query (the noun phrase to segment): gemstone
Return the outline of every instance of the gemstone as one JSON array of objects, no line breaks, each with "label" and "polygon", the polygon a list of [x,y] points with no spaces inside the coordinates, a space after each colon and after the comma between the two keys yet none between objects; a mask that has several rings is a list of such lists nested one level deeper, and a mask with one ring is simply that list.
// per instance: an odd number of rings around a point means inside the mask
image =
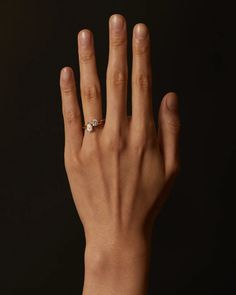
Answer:
[{"label": "gemstone", "polygon": [[86,129],[89,133],[90,132],[93,130],[93,126],[92,123],[89,122],[88,124],[87,122]]},{"label": "gemstone", "polygon": [[98,126],[98,120],[97,119],[93,119],[92,122],[93,127],[94,126]]}]

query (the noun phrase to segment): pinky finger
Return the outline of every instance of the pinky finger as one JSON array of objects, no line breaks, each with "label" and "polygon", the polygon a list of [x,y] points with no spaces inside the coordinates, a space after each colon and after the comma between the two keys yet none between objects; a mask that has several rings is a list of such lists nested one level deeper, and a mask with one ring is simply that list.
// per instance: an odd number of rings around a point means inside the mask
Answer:
[{"label": "pinky finger", "polygon": [[179,173],[180,167],[179,143],[180,127],[180,120],[178,102],[178,98],[176,93],[170,92],[164,96],[161,103],[158,118],[159,119],[158,138],[160,143],[160,147],[164,156],[165,170],[167,178],[171,178]]},{"label": "pinky finger", "polygon": [[60,85],[62,101],[62,110],[64,122],[65,140],[65,153],[69,152],[69,155],[73,157],[78,154],[82,143],[83,134],[82,125],[82,118],[77,96],[76,85],[73,70],[69,67],[65,67],[61,70],[60,77]]}]

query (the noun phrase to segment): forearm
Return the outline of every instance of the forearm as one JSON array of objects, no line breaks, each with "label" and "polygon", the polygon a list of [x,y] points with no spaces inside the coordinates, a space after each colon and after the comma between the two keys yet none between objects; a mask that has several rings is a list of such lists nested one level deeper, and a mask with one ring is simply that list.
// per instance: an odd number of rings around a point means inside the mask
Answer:
[{"label": "forearm", "polygon": [[145,240],[139,241],[126,240],[110,247],[105,247],[101,248],[97,247],[95,243],[86,246],[84,260],[85,272],[83,294],[84,295],[143,295],[147,294],[150,251],[150,242]]}]

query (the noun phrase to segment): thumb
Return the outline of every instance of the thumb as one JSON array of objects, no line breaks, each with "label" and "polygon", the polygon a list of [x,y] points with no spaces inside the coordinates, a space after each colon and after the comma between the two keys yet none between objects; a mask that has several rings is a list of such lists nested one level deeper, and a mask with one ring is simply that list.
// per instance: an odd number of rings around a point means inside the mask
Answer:
[{"label": "thumb", "polygon": [[158,117],[158,141],[160,145],[160,149],[162,153],[164,161],[165,171],[167,178],[174,176],[179,172],[180,167],[179,144],[180,124],[178,100],[177,94],[173,92],[168,92],[163,98],[160,107]]}]

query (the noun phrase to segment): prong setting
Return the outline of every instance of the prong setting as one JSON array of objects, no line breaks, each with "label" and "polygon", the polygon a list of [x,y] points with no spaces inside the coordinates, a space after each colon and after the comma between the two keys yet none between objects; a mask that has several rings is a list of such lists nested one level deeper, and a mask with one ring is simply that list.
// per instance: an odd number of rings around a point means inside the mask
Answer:
[{"label": "prong setting", "polygon": [[93,124],[90,122],[88,122],[86,126],[86,130],[89,132],[92,132],[93,130]]},{"label": "prong setting", "polygon": [[97,119],[93,119],[92,122],[91,122],[94,127],[97,126],[98,126],[98,120]]}]

